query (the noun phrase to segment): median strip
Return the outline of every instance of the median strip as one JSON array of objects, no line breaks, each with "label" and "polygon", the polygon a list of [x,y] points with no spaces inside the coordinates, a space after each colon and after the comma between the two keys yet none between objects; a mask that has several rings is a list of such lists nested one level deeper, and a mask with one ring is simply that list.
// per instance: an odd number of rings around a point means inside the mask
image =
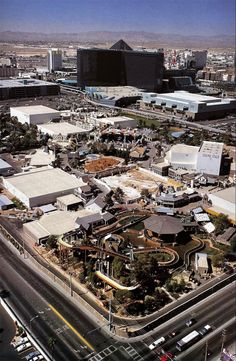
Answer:
[{"label": "median strip", "polygon": [[95,350],[91,344],[74,328],[58,311],[50,304],[48,304],[51,309],[65,324],[78,336],[81,341],[93,351],[95,352]]}]

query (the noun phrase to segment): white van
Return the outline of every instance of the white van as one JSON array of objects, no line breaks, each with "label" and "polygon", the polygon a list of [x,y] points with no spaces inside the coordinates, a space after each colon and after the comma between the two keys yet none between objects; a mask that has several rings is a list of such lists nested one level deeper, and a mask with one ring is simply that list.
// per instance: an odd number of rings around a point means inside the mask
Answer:
[{"label": "white van", "polygon": [[161,345],[165,342],[165,338],[163,337],[160,338],[156,340],[156,341],[149,345],[149,349],[152,350],[156,348],[156,347]]}]

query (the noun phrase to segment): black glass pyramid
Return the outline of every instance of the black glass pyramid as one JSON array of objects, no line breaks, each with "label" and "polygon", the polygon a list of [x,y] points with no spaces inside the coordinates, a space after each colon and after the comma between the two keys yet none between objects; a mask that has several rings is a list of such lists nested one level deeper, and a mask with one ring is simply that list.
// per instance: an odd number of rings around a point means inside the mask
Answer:
[{"label": "black glass pyramid", "polygon": [[113,45],[112,45],[110,49],[113,50],[126,50],[131,51],[133,50],[126,42],[121,39],[118,41]]}]

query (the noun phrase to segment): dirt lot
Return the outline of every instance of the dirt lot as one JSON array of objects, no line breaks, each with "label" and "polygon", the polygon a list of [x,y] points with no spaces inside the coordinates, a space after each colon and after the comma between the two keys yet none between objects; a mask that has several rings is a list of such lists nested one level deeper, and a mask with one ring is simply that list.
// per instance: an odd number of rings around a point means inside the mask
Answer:
[{"label": "dirt lot", "polygon": [[97,172],[102,171],[115,166],[119,164],[120,162],[120,160],[116,158],[108,157],[103,157],[103,158],[86,162],[85,167],[84,167],[87,172]]}]

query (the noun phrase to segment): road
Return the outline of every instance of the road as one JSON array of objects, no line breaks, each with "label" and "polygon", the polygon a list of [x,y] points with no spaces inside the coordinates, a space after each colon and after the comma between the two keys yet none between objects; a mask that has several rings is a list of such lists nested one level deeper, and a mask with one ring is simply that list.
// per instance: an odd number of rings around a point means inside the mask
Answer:
[{"label": "road", "polygon": [[[86,358],[92,361],[99,361],[91,355],[93,351],[105,360],[132,360],[133,355],[137,356],[137,361],[146,360],[157,360],[156,352],[150,352],[147,346],[155,339],[167,334],[172,330],[180,327],[181,331],[174,339],[168,340],[164,346],[164,350],[175,351],[175,342],[196,327],[199,328],[209,322],[215,329],[236,313],[235,306],[235,283],[230,285],[226,290],[220,291],[219,296],[215,296],[194,308],[194,311],[186,312],[166,323],[163,327],[159,327],[157,332],[152,332],[152,337],[148,337],[143,341],[120,342],[117,338],[110,335],[103,329],[96,329],[97,325],[84,308],[79,305],[75,306],[63,293],[48,284],[46,280],[41,278],[38,272],[29,269],[26,261],[15,253],[9,250],[8,246],[1,242],[0,249],[1,266],[0,271],[0,287],[8,289],[11,294],[8,300],[10,306],[16,310],[23,320],[26,327],[31,328],[36,337],[49,351],[48,339],[53,337],[56,341],[53,352],[55,361],[66,360],[77,360]],[[186,320],[191,317],[196,317],[197,324],[188,329],[184,325]]]},{"label": "road", "polygon": [[[147,344],[151,344],[155,340],[163,336],[164,336],[167,340],[163,346],[164,351],[169,351],[176,355],[179,353],[175,348],[176,342],[192,331],[201,329],[204,325],[209,324],[212,326],[213,331],[221,327],[221,325],[230,320],[236,316],[236,282],[234,282],[216,294],[207,299],[203,302],[193,307],[189,310],[168,322],[162,327],[158,327],[158,332],[145,340]],[[205,344],[205,341],[198,343],[179,355],[178,360],[185,361],[192,360],[196,361],[205,360],[202,356],[203,350],[200,355],[199,351],[203,349]],[[209,333],[209,348],[213,351],[218,352],[221,345],[221,332],[213,337]],[[197,322],[190,327],[185,327],[185,323],[189,318],[194,318]],[[173,338],[169,338],[168,334],[173,331],[177,331],[177,335]],[[230,331],[228,334],[228,341],[230,341]],[[195,354],[194,358],[191,357]]]},{"label": "road", "polygon": [[[149,357],[146,351],[149,350],[143,342],[136,342],[135,347],[127,342],[123,343],[120,342],[110,334],[103,329],[97,329],[98,325],[89,315],[84,306],[77,304],[77,306],[64,294],[50,285],[45,279],[41,278],[39,274],[32,269],[29,270],[26,260],[21,259],[2,242],[0,242],[0,258],[1,262],[0,273],[0,288],[7,289],[10,291],[10,295],[6,302],[14,309],[23,321],[24,326],[31,331],[48,352],[57,361],[72,361],[86,358],[92,361],[105,360],[112,360],[117,361],[124,360],[130,360],[131,355],[136,353],[137,361],[145,360],[152,360],[153,356]],[[56,340],[54,350],[49,349],[49,338]],[[102,358],[92,358],[99,354]],[[145,354],[143,358],[139,353]]]},{"label": "road", "polygon": [[[176,122],[180,124],[186,125],[188,128],[203,129],[210,132],[217,134],[227,134],[228,131],[223,130],[219,129],[209,126],[197,123],[198,122],[191,122],[183,119],[179,116],[171,114],[165,114],[161,112],[149,110],[139,110],[127,108],[122,108],[115,106],[99,103],[99,101],[95,101],[88,98],[85,93],[79,90],[72,87],[68,86],[61,85],[60,87],[62,91],[62,92],[66,92],[78,94],[83,94],[88,102],[93,105],[97,106],[101,106],[107,108],[121,110],[131,114],[143,116],[163,121],[169,121],[172,119]],[[236,137],[236,133],[232,131],[231,135],[235,138]],[[232,121],[233,123],[233,118]]]}]

